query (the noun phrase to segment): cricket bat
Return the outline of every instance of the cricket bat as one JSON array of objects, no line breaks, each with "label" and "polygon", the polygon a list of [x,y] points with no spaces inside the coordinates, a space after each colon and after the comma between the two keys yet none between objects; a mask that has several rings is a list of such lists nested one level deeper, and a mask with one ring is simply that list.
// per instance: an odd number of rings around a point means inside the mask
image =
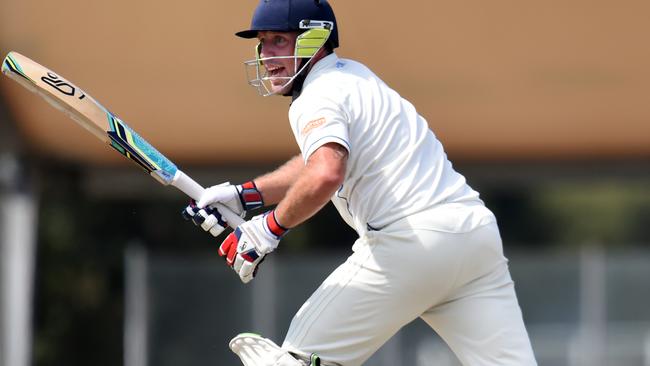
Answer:
[{"label": "cricket bat", "polygon": [[[157,150],[119,118],[104,107],[92,97],[81,89],[59,75],[34,61],[16,52],[9,52],[2,65],[2,72],[29,90],[39,95],[56,108],[62,111],[102,141],[112,147],[124,156],[128,158],[163,185],[172,185],[193,199],[198,200],[204,191],[203,187],[183,172],[171,161]],[[225,206],[218,204],[218,208],[228,223],[233,228],[241,224],[244,220]]]}]

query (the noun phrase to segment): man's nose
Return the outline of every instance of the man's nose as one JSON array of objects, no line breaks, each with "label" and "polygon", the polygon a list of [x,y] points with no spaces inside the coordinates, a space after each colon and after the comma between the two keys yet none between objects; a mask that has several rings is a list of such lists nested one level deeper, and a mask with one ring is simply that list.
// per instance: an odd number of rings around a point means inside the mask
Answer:
[{"label": "man's nose", "polygon": [[260,51],[260,56],[263,58],[267,57],[271,57],[275,56],[275,52],[272,47],[273,46],[267,45],[263,45]]}]

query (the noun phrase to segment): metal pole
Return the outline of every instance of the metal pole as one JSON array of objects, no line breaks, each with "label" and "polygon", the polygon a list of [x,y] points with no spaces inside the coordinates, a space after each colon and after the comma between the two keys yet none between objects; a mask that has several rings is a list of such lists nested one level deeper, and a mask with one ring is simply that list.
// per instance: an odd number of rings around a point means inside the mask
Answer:
[{"label": "metal pole", "polygon": [[646,332],[645,337],[643,344],[643,366],[650,366],[650,331]]},{"label": "metal pole", "polygon": [[0,177],[3,188],[0,192],[0,273],[1,305],[0,323],[1,327],[0,340],[0,365],[7,366],[27,366],[31,364],[32,342],[32,312],[36,232],[37,214],[36,201],[30,192],[17,184],[19,168],[12,154],[2,154],[0,158]]},{"label": "metal pole", "polygon": [[600,366],[604,364],[606,353],[606,280],[605,255],[602,247],[597,245],[585,245],[581,251],[580,264],[580,325],[578,354],[579,365]]},{"label": "metal pole", "polygon": [[262,269],[264,273],[253,280],[251,306],[252,325],[255,332],[274,340],[279,343],[276,324],[278,302],[275,295],[277,291],[276,269],[277,265],[273,256],[270,257],[265,259],[264,267]]},{"label": "metal pole", "polygon": [[125,254],[125,267],[126,271],[125,282],[125,313],[124,336],[124,366],[146,366],[148,362],[148,305],[148,263],[147,254],[144,248],[136,244],[137,245],[129,245]]}]

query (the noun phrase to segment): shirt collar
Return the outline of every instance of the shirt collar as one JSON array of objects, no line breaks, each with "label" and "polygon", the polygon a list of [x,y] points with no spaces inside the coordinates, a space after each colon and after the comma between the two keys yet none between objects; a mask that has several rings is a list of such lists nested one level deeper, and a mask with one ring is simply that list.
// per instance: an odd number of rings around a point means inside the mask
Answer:
[{"label": "shirt collar", "polygon": [[339,59],[337,55],[333,52],[314,63],[308,71],[307,75],[299,75],[294,81],[291,92],[292,102],[299,98],[305,85],[311,81],[315,76],[315,75],[337,63]]},{"label": "shirt collar", "polygon": [[307,76],[305,80],[305,84],[309,83],[317,74],[324,70],[333,66],[338,62],[339,58],[333,51],[332,53],[324,57],[314,64]]}]

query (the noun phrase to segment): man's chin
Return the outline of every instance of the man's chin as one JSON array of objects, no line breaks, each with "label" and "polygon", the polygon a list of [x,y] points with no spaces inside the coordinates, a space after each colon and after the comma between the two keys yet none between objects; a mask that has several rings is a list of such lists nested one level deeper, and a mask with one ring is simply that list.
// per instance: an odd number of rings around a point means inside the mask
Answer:
[{"label": "man's chin", "polygon": [[286,85],[272,85],[271,91],[272,89],[273,94],[278,95],[286,96],[291,95],[292,87],[292,83],[290,83]]}]

